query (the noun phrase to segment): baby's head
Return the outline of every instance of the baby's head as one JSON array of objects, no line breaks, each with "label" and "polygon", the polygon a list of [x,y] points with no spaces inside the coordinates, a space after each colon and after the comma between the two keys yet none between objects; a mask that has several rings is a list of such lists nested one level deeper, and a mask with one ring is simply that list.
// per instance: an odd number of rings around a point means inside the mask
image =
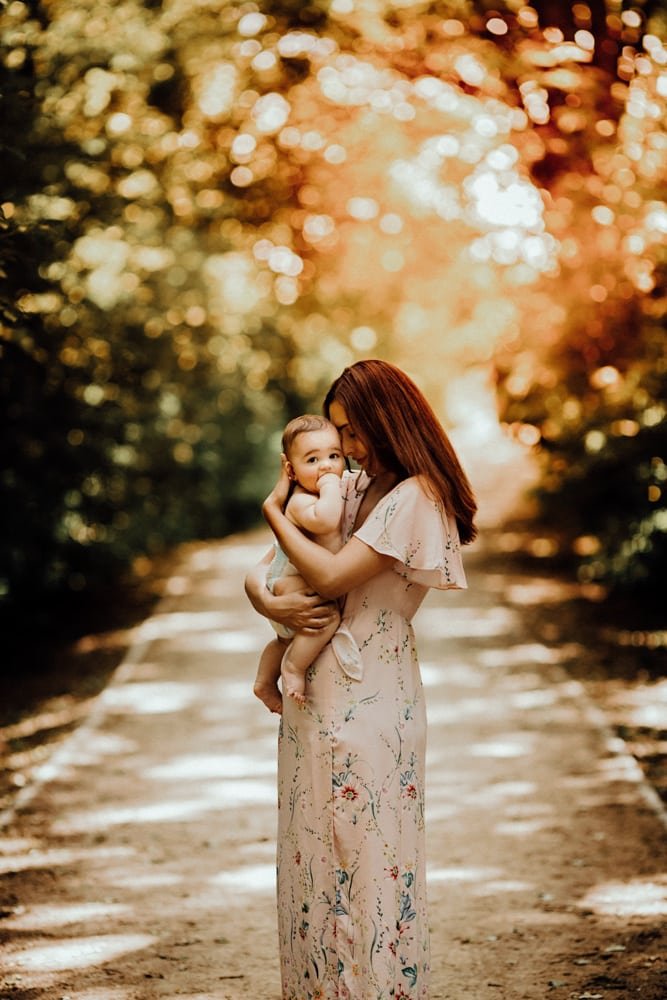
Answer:
[{"label": "baby's head", "polygon": [[310,493],[317,493],[318,479],[328,471],[341,476],[345,466],[339,433],[334,425],[325,417],[314,414],[305,414],[290,421],[285,427],[282,439],[282,448],[287,460],[286,466],[289,477]]}]

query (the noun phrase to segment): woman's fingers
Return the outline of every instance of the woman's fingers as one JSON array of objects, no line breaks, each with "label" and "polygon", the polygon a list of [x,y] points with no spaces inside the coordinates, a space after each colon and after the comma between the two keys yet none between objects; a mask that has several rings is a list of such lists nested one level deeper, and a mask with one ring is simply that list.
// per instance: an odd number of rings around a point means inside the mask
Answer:
[{"label": "woman's fingers", "polygon": [[276,582],[270,617],[279,622],[297,630],[312,633],[331,624],[337,614],[337,605],[333,602],[324,600],[321,596],[309,590],[290,591],[281,595],[277,592],[282,589],[280,580]]},{"label": "woman's fingers", "polygon": [[312,620],[311,624],[317,627],[329,626],[337,614],[335,605],[330,602],[323,604],[319,604],[313,609]]},{"label": "woman's fingers", "polygon": [[299,622],[297,627],[302,631],[315,632],[321,628],[330,625],[337,613],[335,605],[331,602],[323,601],[319,595],[300,595],[303,602],[298,613]]},{"label": "woman's fingers", "polygon": [[274,495],[281,507],[283,506],[286,501],[289,494],[291,483],[287,467],[287,461],[285,455],[281,455],[281,467],[279,476],[273,491]]},{"label": "woman's fingers", "polygon": [[291,484],[285,463],[284,456],[281,456],[281,467],[279,475],[275,485],[263,504],[263,511],[266,517],[267,510],[274,506],[282,510],[288,498]]}]

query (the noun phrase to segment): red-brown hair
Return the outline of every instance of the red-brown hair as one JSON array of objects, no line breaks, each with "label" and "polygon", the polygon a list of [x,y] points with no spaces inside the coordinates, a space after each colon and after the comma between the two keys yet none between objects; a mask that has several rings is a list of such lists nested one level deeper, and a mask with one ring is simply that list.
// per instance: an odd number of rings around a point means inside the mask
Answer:
[{"label": "red-brown hair", "polygon": [[346,368],[332,384],[324,400],[324,412],[329,418],[331,404],[336,399],[343,407],[354,430],[385,469],[395,473],[400,480],[413,476],[425,477],[434,495],[456,519],[461,542],[465,544],[473,541],[477,533],[474,522],[477,506],[471,486],[448,437],[423,393],[403,371],[388,362],[372,359],[360,361]]}]

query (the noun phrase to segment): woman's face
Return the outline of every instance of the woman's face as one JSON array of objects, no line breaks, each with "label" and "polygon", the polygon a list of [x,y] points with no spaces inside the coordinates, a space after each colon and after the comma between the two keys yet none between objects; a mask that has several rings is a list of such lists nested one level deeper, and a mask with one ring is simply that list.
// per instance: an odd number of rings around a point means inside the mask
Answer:
[{"label": "woman's face", "polygon": [[350,422],[346,412],[341,403],[334,399],[330,404],[329,413],[329,418],[339,431],[344,455],[350,458],[370,474],[372,470],[368,467],[372,464],[372,458],[368,446],[358,435],[354,427]]}]

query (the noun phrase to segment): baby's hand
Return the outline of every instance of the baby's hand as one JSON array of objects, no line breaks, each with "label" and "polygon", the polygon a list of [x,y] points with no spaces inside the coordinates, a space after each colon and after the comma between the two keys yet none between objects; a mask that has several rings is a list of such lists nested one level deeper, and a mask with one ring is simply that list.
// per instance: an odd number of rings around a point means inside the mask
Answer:
[{"label": "baby's hand", "polygon": [[340,478],[336,473],[332,472],[326,472],[319,477],[317,481],[317,486],[320,490],[329,480],[339,482]]}]

